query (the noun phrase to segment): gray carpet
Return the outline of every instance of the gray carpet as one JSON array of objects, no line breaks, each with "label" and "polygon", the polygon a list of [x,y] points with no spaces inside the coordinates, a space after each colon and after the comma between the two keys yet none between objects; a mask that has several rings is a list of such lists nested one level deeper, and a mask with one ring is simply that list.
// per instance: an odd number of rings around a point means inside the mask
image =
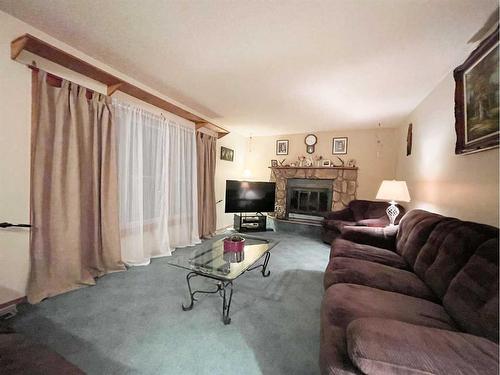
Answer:
[{"label": "gray carpet", "polygon": [[[318,239],[292,234],[268,232],[260,235],[276,238],[281,241],[272,251],[270,266],[271,275],[264,279],[258,270],[245,273],[235,281],[231,313],[232,323],[226,326],[221,322],[221,299],[216,295],[201,295],[192,311],[182,312],[180,303],[188,301],[185,279],[186,271],[167,264],[168,258],[154,259],[150,266],[132,268],[125,272],[110,274],[99,279],[96,286],[85,288],[48,299],[37,305],[23,305],[19,307],[19,315],[11,321],[15,329],[37,342],[47,345],[89,374],[318,374],[319,316],[322,294],[322,276],[328,260],[329,247]],[[195,287],[209,284],[208,279],[194,278]],[[183,252],[192,252],[193,248],[176,250],[177,257]]]}]

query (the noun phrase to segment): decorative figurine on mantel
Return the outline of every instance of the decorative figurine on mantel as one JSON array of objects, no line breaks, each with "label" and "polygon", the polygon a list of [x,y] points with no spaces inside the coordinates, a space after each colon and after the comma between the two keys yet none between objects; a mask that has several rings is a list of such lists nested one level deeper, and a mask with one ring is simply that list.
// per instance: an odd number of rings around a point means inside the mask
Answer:
[{"label": "decorative figurine on mantel", "polygon": [[305,158],[306,160],[305,156],[299,156],[298,158],[298,162],[297,166],[300,167],[306,166],[305,165]]},{"label": "decorative figurine on mantel", "polygon": [[[336,155],[337,160],[332,163],[336,167],[344,167],[345,165],[345,163],[343,159],[337,156]],[[337,161],[338,159],[338,162],[335,162]]]},{"label": "decorative figurine on mantel", "polygon": [[357,164],[357,161],[355,159],[352,159],[348,160],[347,166],[353,168],[355,168]]},{"label": "decorative figurine on mantel", "polygon": [[282,159],[284,160],[279,161],[280,166],[283,167],[286,160],[287,159]]},{"label": "decorative figurine on mantel", "polygon": [[314,159],[316,163],[315,164],[316,167],[320,167],[322,166],[322,162],[323,158],[321,155],[316,155],[318,156],[314,156]]}]

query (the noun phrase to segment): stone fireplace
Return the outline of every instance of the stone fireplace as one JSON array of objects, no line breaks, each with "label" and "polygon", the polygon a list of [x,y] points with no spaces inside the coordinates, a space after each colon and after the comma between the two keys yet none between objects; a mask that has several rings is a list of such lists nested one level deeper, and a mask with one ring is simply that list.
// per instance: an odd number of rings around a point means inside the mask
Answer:
[{"label": "stone fireplace", "polygon": [[271,181],[276,181],[276,192],[275,217],[279,219],[291,219],[298,215],[304,214],[309,215],[321,216],[326,212],[340,210],[346,207],[350,201],[356,199],[358,168],[342,167],[271,167]]}]

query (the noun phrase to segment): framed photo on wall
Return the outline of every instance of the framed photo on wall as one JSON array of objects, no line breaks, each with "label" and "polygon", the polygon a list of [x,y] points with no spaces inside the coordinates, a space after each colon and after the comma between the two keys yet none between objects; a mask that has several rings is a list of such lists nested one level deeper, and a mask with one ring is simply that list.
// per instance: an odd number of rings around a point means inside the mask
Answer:
[{"label": "framed photo on wall", "polygon": [[276,155],[288,155],[289,141],[290,140],[277,140],[276,143]]},{"label": "framed photo on wall", "polygon": [[499,145],[499,76],[498,72],[499,56],[499,32],[498,27],[494,33],[485,39],[471,54],[463,64],[454,70],[455,86],[455,129],[457,137],[455,154],[465,154],[490,149]]},{"label": "framed photo on wall", "polygon": [[336,155],[339,154],[347,154],[348,141],[348,137],[334,137],[332,143],[332,154]]},{"label": "framed photo on wall", "polygon": [[222,160],[229,161],[233,162],[234,158],[234,150],[221,146],[221,150],[220,159]]}]

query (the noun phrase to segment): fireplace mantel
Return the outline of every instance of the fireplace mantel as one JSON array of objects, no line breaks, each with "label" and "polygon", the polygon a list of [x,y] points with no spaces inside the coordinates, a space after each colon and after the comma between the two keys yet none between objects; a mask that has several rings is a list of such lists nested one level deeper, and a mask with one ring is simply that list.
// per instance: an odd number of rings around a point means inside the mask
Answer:
[{"label": "fireplace mantel", "polygon": [[332,211],[340,210],[346,207],[350,201],[356,199],[358,167],[292,167],[278,166],[276,167],[269,167],[271,170],[271,181],[276,181],[276,192],[275,215],[278,219],[283,219],[287,218],[286,206],[287,188],[287,180],[296,178],[305,179],[326,179],[333,180],[332,188],[333,192],[332,201]]},{"label": "fireplace mantel", "polygon": [[326,167],[312,167],[314,166],[308,167],[300,167],[282,166],[278,166],[276,167],[268,167],[271,169],[321,169],[330,170],[334,169],[341,170],[358,170],[358,167],[344,167],[340,166]]}]

